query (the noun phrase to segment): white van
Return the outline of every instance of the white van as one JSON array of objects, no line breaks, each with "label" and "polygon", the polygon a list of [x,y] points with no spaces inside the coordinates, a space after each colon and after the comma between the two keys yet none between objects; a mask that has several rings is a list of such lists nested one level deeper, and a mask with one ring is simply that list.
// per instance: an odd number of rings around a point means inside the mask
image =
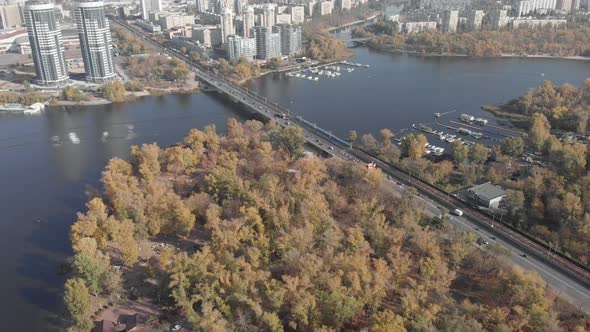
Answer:
[{"label": "white van", "polygon": [[463,215],[463,211],[459,209],[455,209],[454,211],[453,209],[453,214],[458,215],[456,216],[461,216]]}]

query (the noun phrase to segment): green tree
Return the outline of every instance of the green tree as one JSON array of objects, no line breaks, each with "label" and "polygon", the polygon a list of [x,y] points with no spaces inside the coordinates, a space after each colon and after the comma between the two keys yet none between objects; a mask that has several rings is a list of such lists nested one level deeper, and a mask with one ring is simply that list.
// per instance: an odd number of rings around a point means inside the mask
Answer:
[{"label": "green tree", "polygon": [[469,148],[468,148],[459,141],[453,141],[451,144],[451,151],[454,162],[459,165],[464,163],[468,158],[469,154]]},{"label": "green tree", "polygon": [[475,144],[469,151],[469,157],[472,162],[476,164],[482,164],[486,162],[489,157],[489,149],[485,146],[481,144]]},{"label": "green tree", "polygon": [[501,144],[501,149],[502,153],[513,157],[516,157],[521,156],[524,150],[524,142],[522,138],[518,137],[508,137],[504,138]]},{"label": "green tree", "polygon": [[92,327],[91,312],[90,293],[83,280],[79,278],[73,278],[67,280],[65,284],[65,291],[64,300],[67,308],[73,320],[76,327],[81,331],[89,331]]},{"label": "green tree", "polygon": [[288,155],[291,160],[302,155],[304,151],[305,138],[303,136],[303,132],[301,128],[297,126],[289,126],[285,128],[279,128],[269,134],[269,139],[272,144],[283,151]]}]

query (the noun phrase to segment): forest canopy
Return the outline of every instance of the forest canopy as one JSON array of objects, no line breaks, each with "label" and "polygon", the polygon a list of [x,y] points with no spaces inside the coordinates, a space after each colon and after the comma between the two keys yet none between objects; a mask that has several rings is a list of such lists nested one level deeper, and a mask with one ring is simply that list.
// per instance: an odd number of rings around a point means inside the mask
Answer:
[{"label": "forest canopy", "polygon": [[[246,121],[243,125],[230,118],[226,135],[218,135],[214,126],[192,130],[180,144],[165,148],[152,144],[132,147],[130,161],[113,158],[103,172],[104,193],[89,200],[86,213],[80,213],[70,232],[74,251],[74,271],[66,285],[66,301],[74,325],[81,330],[87,329],[92,314],[104,297],[116,302],[122,299],[146,299],[164,311],[177,313],[175,320],[195,331],[321,331],[370,329],[374,331],[483,331],[538,330],[548,327],[553,331],[586,330],[589,326],[585,316],[566,315],[539,276],[501,262],[488,252],[475,248],[473,234],[452,231],[447,224],[434,223],[411,190],[396,192],[382,172],[349,161],[319,158],[304,152],[302,131],[297,127],[280,128],[275,122]],[[109,262],[121,262],[122,268],[116,270]]]},{"label": "forest canopy", "polygon": [[[435,31],[425,32],[417,34],[406,34],[398,33],[393,29],[378,25],[373,28],[378,34],[369,41],[369,45],[378,48],[432,54],[452,54],[476,56],[529,55],[574,56],[590,56],[590,26],[564,29],[547,29],[533,30],[521,29],[505,31],[489,31],[454,33]],[[367,37],[367,30],[363,28],[358,28],[353,32],[357,37]]]}]

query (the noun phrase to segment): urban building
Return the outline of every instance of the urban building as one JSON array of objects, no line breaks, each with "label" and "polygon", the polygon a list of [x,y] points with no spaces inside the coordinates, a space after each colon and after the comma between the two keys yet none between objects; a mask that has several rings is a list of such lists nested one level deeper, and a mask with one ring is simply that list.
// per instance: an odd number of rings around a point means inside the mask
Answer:
[{"label": "urban building", "polygon": [[300,53],[302,50],[302,30],[301,26],[289,25],[275,25],[275,32],[280,32],[281,48],[281,54],[285,56],[291,56]]},{"label": "urban building", "polygon": [[284,13],[280,14],[277,14],[276,16],[275,25],[284,24],[291,24],[291,14],[289,13]]},{"label": "urban building", "polygon": [[193,25],[195,21],[195,16],[191,14],[169,13],[160,13],[159,18],[159,23],[162,29],[166,30],[178,27],[183,27],[189,25]]},{"label": "urban building", "polygon": [[12,4],[8,5],[4,5],[0,7],[0,22],[2,29],[9,29],[18,28],[22,26],[24,21],[23,12],[23,8],[21,4]]},{"label": "urban building", "polygon": [[450,32],[453,33],[457,31],[457,28],[459,20],[459,12],[456,10],[447,10],[446,12],[445,10],[442,19],[442,31],[446,32]]},{"label": "urban building", "polygon": [[408,34],[419,33],[423,32],[436,30],[437,26],[437,22],[431,21],[426,21],[422,22],[407,22],[403,24],[403,32],[407,33]]},{"label": "urban building", "polygon": [[228,36],[231,35],[235,35],[235,30],[233,22],[233,13],[230,9],[226,8],[222,14],[221,17],[221,33],[222,43],[225,43]]},{"label": "urban building", "polygon": [[117,8],[117,14],[118,18],[123,19],[127,19],[127,17],[131,16],[131,10],[129,7],[125,6],[122,6]]},{"label": "urban building", "polygon": [[479,205],[489,208],[498,208],[502,200],[506,195],[505,191],[502,187],[494,185],[489,182],[483,184],[472,187],[473,188],[468,189],[467,194],[468,199]]},{"label": "urban building", "polygon": [[279,32],[273,32],[272,30],[265,27],[255,27],[253,30],[256,41],[257,51],[257,55],[258,59],[265,60],[269,60],[281,56],[281,37]]},{"label": "urban building", "polygon": [[32,1],[25,4],[24,13],[33,61],[35,66],[36,76],[36,83],[41,85],[57,87],[65,85],[68,79],[67,67],[64,56],[64,49],[60,23],[57,19],[54,4],[49,2],[36,2]]},{"label": "urban building", "polygon": [[[236,15],[242,15],[244,4],[245,1],[243,0],[234,0],[234,11]],[[247,1],[246,2],[247,4]]]},{"label": "urban building", "polygon": [[263,19],[262,26],[267,27],[265,28],[271,29],[275,24],[276,7],[272,4],[266,4],[263,8]]},{"label": "urban building", "polygon": [[205,47],[210,48],[216,46],[222,45],[221,33],[221,29],[216,26],[194,26],[192,33],[192,39],[198,42]]},{"label": "urban building", "polygon": [[162,11],[162,4],[161,0],[140,0],[141,14],[143,19],[145,20],[149,20],[149,13],[152,12],[158,12]]},{"label": "urban building", "polygon": [[154,24],[160,25],[160,16],[162,16],[166,14],[162,12],[150,12],[148,21]]},{"label": "urban building", "polygon": [[162,31],[161,27],[158,25],[152,24],[151,22],[142,20],[138,20],[135,22],[135,26],[136,25],[145,31],[151,33],[157,33]]},{"label": "urban building", "polygon": [[242,57],[250,61],[254,59],[257,55],[257,44],[255,38],[248,38],[235,35],[232,35],[227,37],[227,45],[228,57],[230,61],[239,61]]},{"label": "urban building", "polygon": [[243,14],[243,36],[248,38],[252,37],[252,29],[255,25],[255,14],[254,7],[250,6],[246,6],[246,7]]},{"label": "urban building", "polygon": [[504,28],[508,25],[509,20],[508,17],[507,10],[492,10],[489,14],[489,21],[491,25],[492,30],[496,30],[494,31],[500,30]]},{"label": "urban building", "polygon": [[352,1],[350,0],[339,0],[337,1],[338,9],[343,10],[350,10],[352,7]]},{"label": "urban building", "polygon": [[199,13],[203,13],[208,11],[209,9],[209,1],[207,0],[196,0],[196,11]]},{"label": "urban building", "polygon": [[521,18],[512,20],[512,25],[513,29],[531,29],[548,28],[546,27],[553,28],[563,28],[566,26],[567,20],[563,19],[534,19]]},{"label": "urban building", "polygon": [[303,6],[292,6],[291,8],[290,6],[291,19],[291,23],[294,24],[303,24],[305,20],[305,11]]},{"label": "urban building", "polygon": [[557,0],[526,0],[522,1],[519,1],[516,6],[517,17],[525,16],[532,13],[545,13],[551,10],[556,9],[557,5]]},{"label": "urban building", "polygon": [[306,13],[309,17],[313,17],[316,12],[320,10],[318,9],[320,1],[318,0],[312,0],[310,1],[305,3],[305,9]]},{"label": "urban building", "polygon": [[334,1],[321,1],[319,4],[319,12],[320,16],[328,15],[332,13],[334,8]]},{"label": "urban building", "polygon": [[483,19],[485,15],[484,11],[480,10],[473,10],[469,12],[467,19],[467,23],[466,27],[467,31],[477,31],[481,30]]},{"label": "urban building", "polygon": [[86,0],[80,0],[75,3],[74,16],[79,37],[82,56],[84,64],[87,81],[95,83],[103,83],[114,80],[116,76],[113,63],[111,34],[109,26],[109,22],[106,16],[104,5],[102,1]]}]

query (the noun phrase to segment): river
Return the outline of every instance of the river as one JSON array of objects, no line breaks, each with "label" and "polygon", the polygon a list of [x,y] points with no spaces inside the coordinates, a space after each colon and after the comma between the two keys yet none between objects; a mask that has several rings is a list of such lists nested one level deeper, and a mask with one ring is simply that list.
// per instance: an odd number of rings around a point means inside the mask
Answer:
[{"label": "river", "polygon": [[[229,117],[244,119],[233,103],[225,102],[213,94],[205,94],[147,97],[128,104],[50,109],[38,116],[0,115],[0,210],[0,252],[2,264],[0,309],[4,330],[27,331],[50,331],[63,314],[60,308],[63,278],[56,273],[59,263],[71,253],[67,230],[75,218],[75,212],[83,209],[86,200],[85,191],[98,187],[101,171],[110,157],[126,157],[132,144],[157,142],[161,145],[168,145],[178,141],[193,127],[202,128],[208,124],[215,124],[222,132]],[[410,127],[412,123],[432,122],[434,113],[456,109],[458,113],[464,112],[492,119],[490,115],[479,110],[479,105],[507,101],[548,79],[558,83],[569,82],[578,85],[590,74],[590,62],[541,59],[505,59],[425,58],[376,52],[363,48],[354,48],[356,55],[352,61],[369,64],[371,68],[360,68],[333,79],[321,79],[317,82],[276,75],[269,75],[249,83],[249,87],[343,137],[350,130],[376,133],[383,127],[399,130]],[[77,145],[69,138],[71,132],[80,140]]]}]

